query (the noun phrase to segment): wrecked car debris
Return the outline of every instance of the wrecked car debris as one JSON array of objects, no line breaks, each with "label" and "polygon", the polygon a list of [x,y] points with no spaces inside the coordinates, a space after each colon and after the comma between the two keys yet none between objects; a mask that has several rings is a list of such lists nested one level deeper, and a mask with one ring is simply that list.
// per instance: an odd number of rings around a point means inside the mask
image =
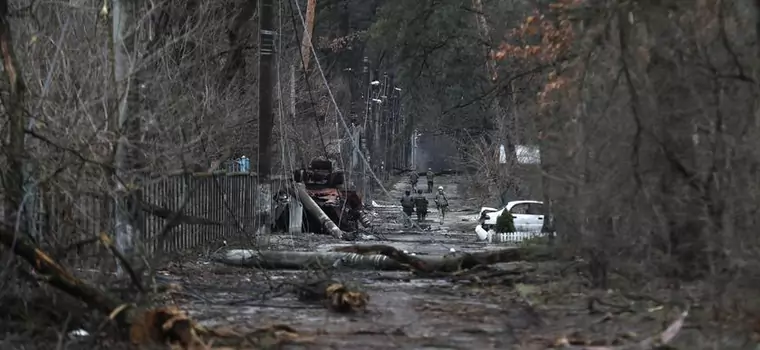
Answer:
[{"label": "wrecked car debris", "polygon": [[[333,160],[320,159],[318,158],[311,161],[308,169],[295,170],[293,174],[294,186],[290,192],[290,196],[304,204],[302,232],[311,232],[331,235],[339,239],[355,239],[357,231],[362,227],[369,227],[372,223],[371,214],[365,210],[360,194],[353,189],[346,188],[344,172],[337,169]],[[291,210],[286,210],[290,203],[278,198],[278,205],[280,209],[276,211],[275,230],[286,230]]]}]

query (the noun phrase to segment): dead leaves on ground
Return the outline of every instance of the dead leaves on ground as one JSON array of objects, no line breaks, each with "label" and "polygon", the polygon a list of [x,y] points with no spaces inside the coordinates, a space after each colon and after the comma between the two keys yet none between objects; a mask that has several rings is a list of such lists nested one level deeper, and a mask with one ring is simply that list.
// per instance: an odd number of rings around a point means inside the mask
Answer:
[{"label": "dead leaves on ground", "polygon": [[[190,319],[187,313],[174,306],[150,309],[134,317],[130,330],[130,340],[134,346],[157,345],[165,345],[173,349],[193,350],[252,349],[273,349],[287,343],[300,343],[311,342],[310,338],[302,336],[294,329],[286,325],[275,325],[265,328],[250,330],[222,327],[211,329],[202,326]],[[331,280],[320,280],[297,287],[299,299],[306,301],[320,301],[330,310],[342,313],[365,311],[370,298],[366,293],[355,290],[341,283]],[[130,307],[126,305],[115,310],[111,318]]]},{"label": "dead leaves on ground", "polygon": [[[196,323],[186,313],[175,306],[168,306],[145,311],[132,317],[131,327],[129,333],[131,343],[138,348],[149,345],[164,345],[172,349],[195,350],[250,349],[275,349],[286,343],[308,343],[312,339],[301,335],[294,329],[286,325],[278,325],[252,330],[230,328],[232,327],[207,328]],[[335,312],[346,313],[365,310],[370,298],[366,293],[351,288],[341,283],[331,280],[320,280],[315,282],[308,283],[297,288],[298,297],[303,301],[318,301],[324,303],[325,307]],[[111,319],[132,307],[129,305],[122,305],[111,313]]]},{"label": "dead leaves on ground", "polygon": [[140,348],[151,346],[165,346],[169,349],[198,350],[253,349],[275,349],[286,343],[307,343],[311,340],[302,336],[294,329],[286,325],[275,325],[265,328],[250,330],[221,327],[214,329],[210,329],[200,325],[190,319],[187,313],[173,306],[148,310],[136,316],[133,321],[130,330],[130,340],[133,346]]}]

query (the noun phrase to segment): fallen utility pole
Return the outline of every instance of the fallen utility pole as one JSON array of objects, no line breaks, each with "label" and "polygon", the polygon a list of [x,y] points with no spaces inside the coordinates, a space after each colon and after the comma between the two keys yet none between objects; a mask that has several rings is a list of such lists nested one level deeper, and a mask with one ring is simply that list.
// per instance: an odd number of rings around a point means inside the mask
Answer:
[{"label": "fallen utility pole", "polygon": [[342,231],[319,206],[311,197],[306,190],[305,184],[301,183],[295,183],[296,190],[298,197],[303,204],[304,208],[309,214],[318,219],[320,223],[330,235],[338,239],[351,239],[350,235]]},{"label": "fallen utility pole", "polygon": [[341,246],[328,252],[275,251],[248,249],[233,249],[222,252],[214,257],[214,261],[228,265],[267,269],[306,269],[333,266],[360,269],[373,269],[391,271],[414,271],[430,273],[440,272],[445,273],[452,273],[480,266],[519,261],[543,261],[556,258],[551,250],[539,247],[515,247],[471,253],[464,253],[449,255],[424,255],[418,256],[407,254],[391,246],[377,245]]}]

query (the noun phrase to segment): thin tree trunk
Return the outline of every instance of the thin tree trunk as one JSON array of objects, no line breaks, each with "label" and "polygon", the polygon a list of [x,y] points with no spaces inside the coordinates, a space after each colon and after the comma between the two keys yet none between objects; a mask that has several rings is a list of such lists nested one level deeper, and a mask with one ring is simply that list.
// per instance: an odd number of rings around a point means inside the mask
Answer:
[{"label": "thin tree trunk", "polygon": [[[248,0],[235,18],[230,29],[228,31],[228,37],[230,48],[229,54],[225,66],[222,68],[224,79],[222,83],[228,87],[232,85],[234,79],[237,73],[245,68],[245,61],[244,52],[247,42],[241,39],[243,36],[243,30],[245,23],[255,16],[258,3],[257,0]],[[244,89],[240,89],[241,93]]]},{"label": "thin tree trunk", "polygon": [[[138,149],[130,141],[139,139],[140,121],[135,109],[138,97],[136,87],[138,83],[134,78],[133,69],[136,58],[134,49],[136,37],[135,32],[135,16],[137,5],[135,1],[119,0],[112,0],[112,48],[114,77],[118,102],[118,108],[115,123],[113,119],[109,124],[117,138],[114,151],[113,166],[115,170],[111,177],[114,194],[114,210],[116,247],[125,257],[129,258],[135,245],[135,241],[140,235],[140,227],[138,220],[140,209],[140,194],[133,171],[140,155]],[[117,274],[121,275],[124,270],[120,263]]]},{"label": "thin tree trunk", "polygon": [[[514,113],[510,111],[508,99],[503,93],[497,92],[497,100],[491,104],[491,107],[495,118],[505,118],[503,123],[500,126],[502,133],[499,138],[505,147],[507,160],[505,165],[499,165],[506,173],[499,177],[506,179],[507,190],[514,189],[514,195],[520,196],[520,188],[518,179],[513,175],[517,164],[516,159],[516,144],[517,140],[516,119]],[[483,6],[481,0],[472,0],[472,4],[476,14],[476,23],[482,39],[487,43],[491,43],[491,33],[490,28],[483,13]],[[489,57],[486,61],[486,69],[494,87],[498,77],[498,72],[495,59]]]},{"label": "thin tree trunk", "polygon": [[9,90],[7,100],[2,101],[9,119],[7,135],[8,144],[4,146],[7,163],[7,168],[2,171],[2,177],[5,205],[5,219],[15,224],[21,218],[21,214],[24,194],[24,178],[23,174],[25,149],[24,144],[24,130],[26,118],[24,110],[25,100],[27,92],[21,68],[16,58],[13,46],[12,34],[8,18],[8,0],[1,0],[0,5],[0,52],[2,56],[5,79]]}]

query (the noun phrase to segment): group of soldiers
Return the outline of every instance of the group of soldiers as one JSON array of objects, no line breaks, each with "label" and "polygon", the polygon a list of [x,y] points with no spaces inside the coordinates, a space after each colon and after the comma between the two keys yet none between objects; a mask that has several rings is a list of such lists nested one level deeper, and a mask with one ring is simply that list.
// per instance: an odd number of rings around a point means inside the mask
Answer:
[{"label": "group of soldiers", "polygon": [[[404,195],[401,199],[401,203],[404,214],[404,226],[408,227],[412,226],[412,215],[416,212],[418,222],[423,222],[426,218],[428,211],[429,201],[423,193],[423,189],[417,189],[417,184],[419,179],[419,175],[416,171],[410,174],[409,181],[411,186],[411,190],[406,190]],[[434,200],[440,215],[440,222],[442,225],[448,206],[448,200],[445,195],[443,186],[439,186]],[[434,185],[434,172],[429,168],[426,174],[427,186],[427,193],[432,193]],[[414,196],[411,195],[416,192]]]}]

